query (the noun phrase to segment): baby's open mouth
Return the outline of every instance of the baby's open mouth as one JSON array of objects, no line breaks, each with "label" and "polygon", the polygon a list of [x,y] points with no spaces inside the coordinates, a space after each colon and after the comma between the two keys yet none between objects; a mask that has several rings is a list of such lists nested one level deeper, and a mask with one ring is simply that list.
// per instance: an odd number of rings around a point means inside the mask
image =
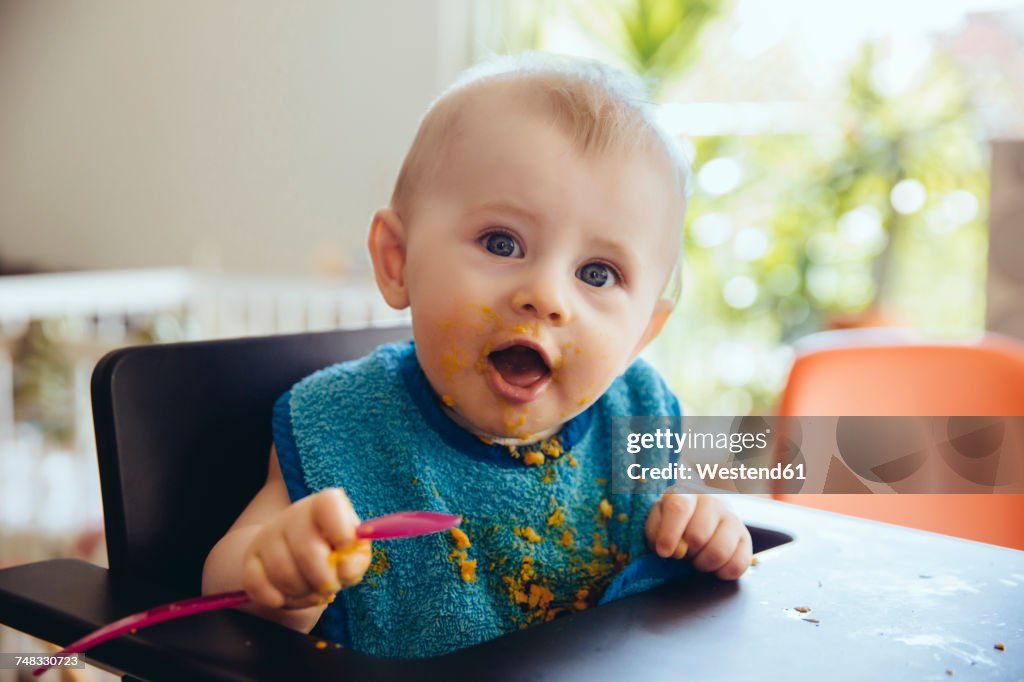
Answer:
[{"label": "baby's open mouth", "polygon": [[489,354],[488,358],[503,380],[513,386],[524,388],[530,387],[550,375],[551,370],[541,353],[531,347],[517,344]]}]

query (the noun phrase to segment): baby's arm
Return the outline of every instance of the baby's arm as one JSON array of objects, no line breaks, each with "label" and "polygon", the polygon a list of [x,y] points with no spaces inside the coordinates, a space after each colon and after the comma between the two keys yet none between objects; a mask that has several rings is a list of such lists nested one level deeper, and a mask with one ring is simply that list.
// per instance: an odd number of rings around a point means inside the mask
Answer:
[{"label": "baby's arm", "polygon": [[744,524],[714,495],[698,495],[665,493],[652,508],[645,523],[645,533],[648,543],[659,556],[680,559],[691,556],[695,569],[704,572],[713,572],[723,580],[737,580],[751,563],[752,543],[750,535]]},{"label": "baby's arm", "polygon": [[[279,467],[276,451],[272,446],[266,482],[225,535],[212,549],[204,566],[202,588],[204,594],[245,589],[253,602],[244,609],[300,631],[309,632],[321,616],[331,594],[359,582],[371,562],[369,541],[356,540],[355,530],[359,520],[344,492],[336,488],[326,489],[292,504]],[[332,549],[348,549],[332,555]]]}]

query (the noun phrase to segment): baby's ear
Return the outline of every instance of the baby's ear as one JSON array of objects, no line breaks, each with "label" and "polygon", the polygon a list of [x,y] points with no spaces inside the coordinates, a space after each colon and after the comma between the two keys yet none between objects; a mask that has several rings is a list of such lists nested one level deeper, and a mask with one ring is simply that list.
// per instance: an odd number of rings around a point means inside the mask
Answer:
[{"label": "baby's ear", "polygon": [[663,298],[658,300],[653,311],[649,322],[634,350],[631,359],[631,361],[652,341],[658,336],[669,316],[674,309],[674,302]]},{"label": "baby's ear", "polygon": [[410,304],[404,276],[406,261],[406,237],[405,226],[398,214],[390,208],[381,208],[376,211],[372,220],[368,241],[368,246],[373,265],[376,282],[386,302],[395,309],[404,309]]}]

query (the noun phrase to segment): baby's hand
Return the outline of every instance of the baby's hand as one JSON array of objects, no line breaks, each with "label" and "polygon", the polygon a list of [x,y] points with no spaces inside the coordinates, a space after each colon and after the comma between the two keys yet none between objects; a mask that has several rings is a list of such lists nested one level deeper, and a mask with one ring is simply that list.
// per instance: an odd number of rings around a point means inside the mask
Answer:
[{"label": "baby's hand", "polygon": [[752,544],[750,535],[743,523],[719,501],[717,495],[698,495],[665,493],[651,509],[645,525],[645,533],[648,543],[660,557],[680,559],[691,556],[695,569],[704,572],[713,572],[723,580],[737,580],[751,563]]},{"label": "baby's hand", "polygon": [[242,579],[244,589],[255,604],[275,608],[299,609],[328,603],[333,593],[358,583],[370,565],[370,541],[357,539],[355,533],[359,520],[348,498],[341,489],[330,487],[289,506],[268,522],[252,541],[245,554]]}]

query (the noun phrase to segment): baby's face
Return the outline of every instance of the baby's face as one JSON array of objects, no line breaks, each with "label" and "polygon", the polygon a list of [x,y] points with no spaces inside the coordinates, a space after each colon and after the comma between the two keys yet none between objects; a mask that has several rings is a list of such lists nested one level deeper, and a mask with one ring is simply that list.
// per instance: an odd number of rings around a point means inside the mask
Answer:
[{"label": "baby's face", "polygon": [[435,392],[465,425],[491,436],[527,438],[550,432],[594,403],[638,353],[677,254],[683,207],[669,162],[651,150],[582,154],[556,125],[517,107],[511,98],[494,97],[468,103],[459,130],[446,153],[446,164],[418,196],[406,226],[405,285],[411,310],[418,358]]}]

